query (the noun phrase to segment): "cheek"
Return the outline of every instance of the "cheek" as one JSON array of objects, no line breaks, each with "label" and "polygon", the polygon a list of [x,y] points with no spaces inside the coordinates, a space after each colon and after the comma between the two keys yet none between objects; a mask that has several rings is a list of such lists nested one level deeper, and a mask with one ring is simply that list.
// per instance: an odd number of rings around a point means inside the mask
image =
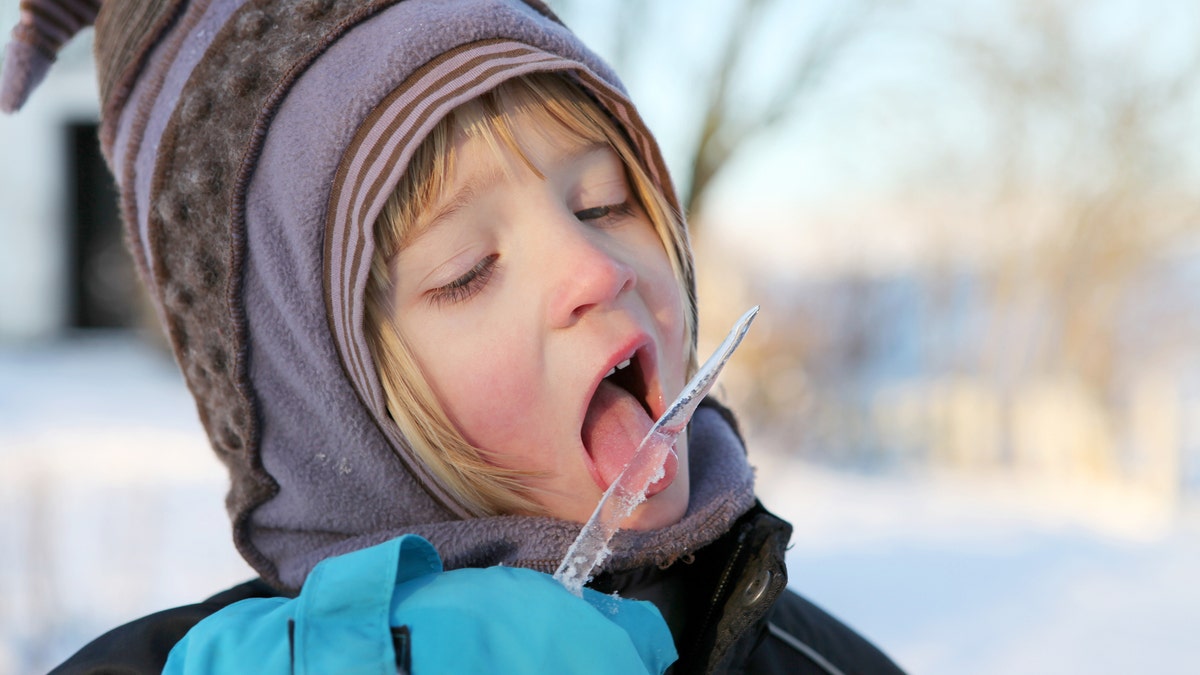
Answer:
[{"label": "cheek", "polygon": [[685,309],[681,287],[675,275],[669,259],[659,245],[643,262],[644,271],[641,278],[646,291],[647,299],[665,336],[682,341],[688,339],[686,335]]},{"label": "cheek", "polygon": [[660,371],[665,396],[669,401],[682,390],[687,378],[689,345],[691,338],[687,328],[683,289],[678,281],[665,251],[655,236],[655,246],[648,246],[642,250],[649,251],[640,261],[639,281],[646,303],[656,322],[661,340]]},{"label": "cheek", "polygon": [[469,443],[486,450],[502,452],[524,429],[519,412],[530,408],[535,402],[537,389],[532,381],[536,368],[523,341],[516,335],[504,334],[493,328],[490,337],[480,337],[479,331],[452,329],[431,334],[419,352],[425,357],[419,359],[430,385],[450,420]]}]

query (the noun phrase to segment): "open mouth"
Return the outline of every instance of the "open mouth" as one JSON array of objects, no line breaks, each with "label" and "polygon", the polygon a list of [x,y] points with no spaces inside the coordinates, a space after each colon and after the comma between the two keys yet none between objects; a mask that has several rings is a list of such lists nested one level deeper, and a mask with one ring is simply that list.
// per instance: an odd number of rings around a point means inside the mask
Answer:
[{"label": "open mouth", "polygon": [[642,365],[643,358],[639,358],[640,350],[630,357],[612,368],[603,380],[617,386],[630,394],[641,406],[648,416],[654,419],[654,412],[648,404],[647,397],[649,388],[645,371]]},{"label": "open mouth", "polygon": [[[622,472],[651,428],[663,405],[657,379],[653,351],[643,345],[630,356],[613,365],[597,385],[588,404],[581,430],[581,440],[592,462],[592,475],[601,489],[606,489]],[[651,486],[648,494],[653,495],[670,484],[674,477],[675,459],[667,461],[665,476]]]}]

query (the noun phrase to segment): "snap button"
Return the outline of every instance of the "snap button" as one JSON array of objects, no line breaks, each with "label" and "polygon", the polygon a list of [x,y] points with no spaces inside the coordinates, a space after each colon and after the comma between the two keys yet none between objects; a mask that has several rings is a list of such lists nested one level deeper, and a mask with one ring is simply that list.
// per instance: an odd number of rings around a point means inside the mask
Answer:
[{"label": "snap button", "polygon": [[746,586],[744,593],[744,604],[751,605],[761,600],[770,584],[772,574],[770,570],[764,569]]}]

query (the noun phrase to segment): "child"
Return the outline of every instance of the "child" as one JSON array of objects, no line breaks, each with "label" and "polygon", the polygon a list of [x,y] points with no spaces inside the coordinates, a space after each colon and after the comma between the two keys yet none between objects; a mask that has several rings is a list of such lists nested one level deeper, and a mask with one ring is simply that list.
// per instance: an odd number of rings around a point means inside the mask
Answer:
[{"label": "child", "polygon": [[[663,476],[615,538],[585,602],[561,590],[544,574],[555,569],[604,490],[696,367],[692,257],[674,193],[652,136],[610,70],[536,0],[334,2],[330,0],[107,3],[95,17],[102,146],[119,183],[128,238],[216,452],[228,467],[235,544],[261,577],[200,604],[156,614],[109,632],[64,664],[61,671],[199,672],[233,664],[266,673],[266,663],[340,671],[360,648],[416,674],[482,664],[498,671],[897,672],[878,649],[787,589],[783,558],[791,528],[755,501],[751,471],[732,414],[711,400],[699,409]],[[88,17],[87,2],[25,12],[15,45],[42,44],[9,61],[0,102],[25,98],[45,44],[30,39],[49,16]]]}]

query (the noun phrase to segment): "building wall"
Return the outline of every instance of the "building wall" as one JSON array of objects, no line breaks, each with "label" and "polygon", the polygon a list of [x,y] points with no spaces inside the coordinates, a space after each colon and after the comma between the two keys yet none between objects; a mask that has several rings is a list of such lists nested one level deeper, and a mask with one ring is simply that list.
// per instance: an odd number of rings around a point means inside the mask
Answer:
[{"label": "building wall", "polygon": [[98,94],[90,52],[90,33],[84,33],[68,46],[49,75],[18,114],[0,118],[0,298],[0,341],[28,341],[53,337],[68,329],[68,206],[66,174],[70,161],[66,128],[69,123],[92,122],[98,119]]}]

